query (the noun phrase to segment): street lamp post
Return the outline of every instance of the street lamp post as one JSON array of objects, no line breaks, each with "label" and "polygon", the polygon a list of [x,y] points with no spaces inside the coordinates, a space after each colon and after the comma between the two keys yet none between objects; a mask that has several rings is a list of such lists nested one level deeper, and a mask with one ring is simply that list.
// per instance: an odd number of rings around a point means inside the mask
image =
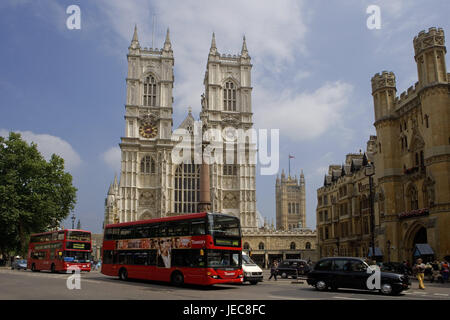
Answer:
[{"label": "street lamp post", "polygon": [[369,163],[365,168],[365,175],[368,176],[369,180],[369,198],[370,214],[371,236],[372,258],[375,259],[375,236],[374,227],[375,229],[374,216],[373,185],[373,178],[372,178],[375,173],[375,168],[373,164]]}]

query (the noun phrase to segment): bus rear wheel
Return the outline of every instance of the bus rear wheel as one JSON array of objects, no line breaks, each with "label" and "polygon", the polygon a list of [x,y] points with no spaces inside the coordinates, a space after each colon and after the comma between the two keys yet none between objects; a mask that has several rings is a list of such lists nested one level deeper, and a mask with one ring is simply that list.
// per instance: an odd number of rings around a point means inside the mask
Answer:
[{"label": "bus rear wheel", "polygon": [[172,273],[171,278],[171,283],[176,286],[181,286],[184,282],[184,278],[182,273],[178,271],[176,271]]},{"label": "bus rear wheel", "polygon": [[128,280],[128,274],[126,269],[125,268],[121,268],[123,269],[120,269],[119,274],[119,278],[124,281]]},{"label": "bus rear wheel", "polygon": [[38,271],[36,268],[35,264],[33,263],[31,267],[31,270],[34,272]]}]

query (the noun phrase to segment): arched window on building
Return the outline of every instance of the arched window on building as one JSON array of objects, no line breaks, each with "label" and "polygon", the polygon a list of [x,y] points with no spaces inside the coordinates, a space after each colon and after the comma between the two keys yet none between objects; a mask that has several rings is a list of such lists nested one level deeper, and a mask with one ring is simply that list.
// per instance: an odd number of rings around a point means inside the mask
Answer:
[{"label": "arched window on building", "polygon": [[243,249],[248,250],[250,249],[250,246],[248,242],[245,242],[243,246]]},{"label": "arched window on building", "polygon": [[305,249],[309,250],[310,248],[311,250],[311,243],[309,242],[308,241],[305,245]]},{"label": "arched window on building", "polygon": [[236,111],[236,87],[234,83],[230,81],[229,81],[225,83],[225,87],[223,90],[224,111]]},{"label": "arched window on building", "polygon": [[156,172],[156,162],[154,158],[148,155],[141,159],[140,168],[141,173],[148,174],[155,174]]},{"label": "arched window on building", "polygon": [[193,164],[180,164],[177,168],[175,172],[174,187],[174,213],[190,213],[197,212],[197,204],[200,198],[199,194],[200,182],[200,166]]},{"label": "arched window on building", "polygon": [[264,243],[262,242],[260,242],[258,246],[259,250],[264,250]]},{"label": "arched window on building", "polygon": [[150,76],[146,77],[144,81],[144,86],[143,105],[146,106],[157,106],[157,86],[156,81],[154,77],[150,75]]},{"label": "arched window on building", "polygon": [[290,250],[295,250],[296,249],[296,245],[295,242],[291,242],[290,245]]}]

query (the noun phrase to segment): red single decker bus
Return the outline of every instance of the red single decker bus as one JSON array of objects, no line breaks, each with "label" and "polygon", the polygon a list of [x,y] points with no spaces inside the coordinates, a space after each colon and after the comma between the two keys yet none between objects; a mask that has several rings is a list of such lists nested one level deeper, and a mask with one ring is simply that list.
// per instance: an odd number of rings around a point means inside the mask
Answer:
[{"label": "red single decker bus", "polygon": [[118,276],[123,280],[130,278],[171,282],[177,286],[185,283],[203,285],[210,285],[222,283],[239,283],[243,281],[242,265],[241,232],[239,219],[230,215],[213,213],[197,213],[170,217],[107,225],[104,232],[102,270],[103,275]]},{"label": "red single decker bus", "polygon": [[90,259],[91,253],[91,232],[82,230],[67,229],[57,231],[35,234],[31,235],[28,252],[27,268],[29,268],[33,271],[48,270],[53,272],[64,271],[73,271],[72,267],[77,267],[82,271],[90,271],[91,267]]}]

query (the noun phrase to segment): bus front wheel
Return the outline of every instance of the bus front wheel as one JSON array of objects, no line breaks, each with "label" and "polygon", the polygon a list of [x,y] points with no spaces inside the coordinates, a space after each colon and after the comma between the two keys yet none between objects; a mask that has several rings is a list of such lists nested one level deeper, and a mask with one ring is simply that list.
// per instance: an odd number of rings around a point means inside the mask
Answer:
[{"label": "bus front wheel", "polygon": [[171,280],[172,284],[176,286],[181,286],[184,282],[184,278],[182,273],[178,271],[174,271],[176,272],[172,273]]},{"label": "bus front wheel", "polygon": [[126,269],[125,268],[121,268],[123,269],[120,269],[119,274],[119,278],[124,281],[128,280],[128,274]]}]

